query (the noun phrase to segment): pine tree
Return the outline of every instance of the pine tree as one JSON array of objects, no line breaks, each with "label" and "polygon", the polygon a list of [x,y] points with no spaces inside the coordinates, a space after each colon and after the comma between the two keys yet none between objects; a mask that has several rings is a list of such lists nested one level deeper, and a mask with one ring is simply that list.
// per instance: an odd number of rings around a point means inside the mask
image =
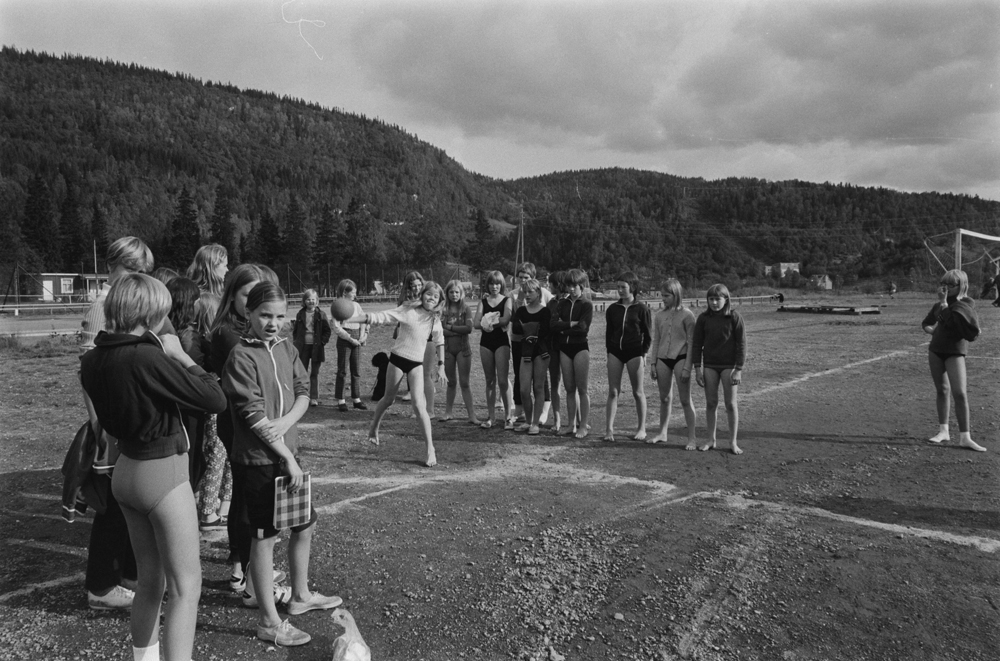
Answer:
[{"label": "pine tree", "polygon": [[356,265],[368,263],[383,263],[386,258],[386,226],[380,219],[374,217],[363,204],[359,203],[356,199],[352,199],[349,209],[346,223],[347,243],[348,249],[345,263]]},{"label": "pine tree", "polygon": [[50,191],[40,174],[37,174],[29,185],[22,228],[26,246],[35,256],[31,267],[39,269],[58,269],[62,267],[62,256],[59,243],[59,229],[52,206]]},{"label": "pine tree", "polygon": [[313,263],[313,252],[312,237],[307,226],[308,218],[299,203],[297,197],[293,195],[285,219],[285,227],[286,231],[284,249],[288,264],[299,272],[300,277],[305,281],[311,281],[310,275]]},{"label": "pine tree", "polygon": [[202,244],[200,228],[198,224],[198,212],[194,201],[186,186],[181,193],[169,237],[168,257],[162,264],[179,270],[185,268],[192,260],[196,251]]},{"label": "pine tree", "polygon": [[256,239],[257,245],[257,257],[260,262],[273,268],[281,257],[283,252],[282,237],[275,218],[266,210],[262,214]]},{"label": "pine tree", "polygon": [[105,215],[95,198],[93,205],[93,210],[91,222],[91,245],[96,253],[98,260],[103,260],[106,256],[109,245],[107,223]]},{"label": "pine tree", "polygon": [[[239,248],[239,263],[258,263],[262,261],[260,253],[259,234],[259,222],[256,227],[252,222],[251,226],[248,230],[241,238]],[[234,262],[231,259],[231,266]]]},{"label": "pine tree", "polygon": [[317,267],[328,268],[335,271],[339,270],[343,262],[343,254],[346,242],[346,229],[339,210],[333,211],[329,204],[325,204],[317,232],[314,250],[314,262]]},{"label": "pine tree", "polygon": [[474,221],[474,239],[465,246],[464,256],[466,261],[474,271],[480,272],[489,269],[493,264],[492,258],[496,244],[494,232],[482,208],[477,208]]},{"label": "pine tree", "polygon": [[232,255],[237,247],[237,243],[232,220],[232,208],[228,193],[217,186],[213,213],[210,226],[210,242],[222,245]]},{"label": "pine tree", "polygon": [[80,268],[83,255],[90,254],[81,222],[75,185],[68,182],[66,195],[61,207],[60,226],[63,269],[68,272],[74,272]]}]

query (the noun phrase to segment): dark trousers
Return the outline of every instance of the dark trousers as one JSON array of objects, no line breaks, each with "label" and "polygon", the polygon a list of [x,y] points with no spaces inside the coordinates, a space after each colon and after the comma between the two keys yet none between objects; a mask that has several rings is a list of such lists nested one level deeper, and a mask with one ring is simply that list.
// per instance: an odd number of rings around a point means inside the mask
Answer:
[{"label": "dark trousers", "polygon": [[[251,541],[251,533],[242,492],[234,486],[230,503],[230,511],[227,523],[227,532],[229,539],[230,555],[229,562],[238,560],[246,573],[250,559]],[[217,434],[227,452],[227,456],[231,456],[233,443],[233,424],[229,410],[219,414],[217,418]]]},{"label": "dark trousers", "polygon": [[318,378],[320,367],[323,362],[312,359],[313,344],[307,344],[303,353],[300,357],[303,364],[310,374],[310,399],[314,400],[318,399]]},{"label": "dark trousers", "polygon": [[118,503],[111,491],[110,477],[102,476],[98,479],[108,479],[107,498],[107,507],[104,514],[96,514],[93,521],[89,543],[85,583],[86,590],[96,594],[101,594],[120,584],[122,579],[135,581],[137,577],[136,562],[128,531],[127,523]]},{"label": "dark trousers", "polygon": [[[360,399],[361,395],[359,382],[360,378],[360,370],[359,366],[360,356],[360,347],[338,337],[336,345],[337,351],[337,372],[335,386],[335,397],[339,400],[343,399],[348,365],[349,364],[351,379],[351,394],[353,399]],[[349,331],[353,336],[357,331]]]}]

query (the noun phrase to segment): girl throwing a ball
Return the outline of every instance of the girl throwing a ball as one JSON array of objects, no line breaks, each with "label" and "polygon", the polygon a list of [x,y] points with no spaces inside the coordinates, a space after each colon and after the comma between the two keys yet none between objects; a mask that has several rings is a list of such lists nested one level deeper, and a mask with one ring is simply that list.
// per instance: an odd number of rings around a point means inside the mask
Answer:
[{"label": "girl throwing a ball", "polygon": [[[395,399],[399,385],[405,375],[410,389],[412,406],[421,428],[426,444],[425,466],[434,467],[437,463],[432,437],[432,429],[424,398],[424,378],[436,378],[439,383],[445,380],[444,354],[444,339],[441,321],[441,313],[444,303],[444,294],[439,284],[428,280],[423,285],[416,300],[403,302],[397,307],[388,311],[358,315],[343,320],[348,322],[374,325],[398,323],[398,332],[391,351],[387,373],[385,394],[376,405],[373,419],[369,432],[369,441],[376,446],[380,444],[379,429],[382,418]],[[424,355],[428,337],[432,338],[437,354],[437,375],[424,375]],[[335,308],[332,312],[335,317],[343,314]]]}]

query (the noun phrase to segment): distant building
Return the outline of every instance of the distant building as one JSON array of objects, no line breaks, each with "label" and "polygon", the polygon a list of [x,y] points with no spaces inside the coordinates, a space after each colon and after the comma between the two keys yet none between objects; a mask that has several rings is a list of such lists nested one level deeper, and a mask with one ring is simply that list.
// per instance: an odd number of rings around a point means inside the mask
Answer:
[{"label": "distant building", "polygon": [[785,277],[789,271],[800,272],[801,264],[800,262],[779,262],[771,267],[771,273],[774,277],[781,278]]},{"label": "distant building", "polygon": [[93,301],[102,284],[108,280],[108,274],[50,273],[29,274],[22,271],[20,292],[23,297],[36,299],[41,302],[79,303]]},{"label": "distant building", "polygon": [[833,287],[832,279],[827,275],[815,275],[810,277],[809,282],[810,287],[822,290],[831,290]]}]

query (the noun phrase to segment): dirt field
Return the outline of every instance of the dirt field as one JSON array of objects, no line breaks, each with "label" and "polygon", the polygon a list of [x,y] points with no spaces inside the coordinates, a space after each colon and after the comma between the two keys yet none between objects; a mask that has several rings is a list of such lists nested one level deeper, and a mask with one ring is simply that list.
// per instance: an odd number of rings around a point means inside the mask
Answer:
[{"label": "dirt field", "polygon": [[[421,468],[422,448],[408,404],[396,403],[386,420],[378,449],[365,442],[371,412],[339,413],[331,404],[335,364],[324,365],[320,406],[303,419],[303,462],[314,477],[314,497],[321,514],[313,549],[312,584],[321,591],[342,595],[378,661],[531,659],[876,660],[995,660],[1000,652],[1000,528],[998,415],[994,400],[1000,341],[1000,309],[980,305],[985,335],[973,344],[968,364],[974,438],[990,450],[982,454],[923,442],[937,429],[921,319],[933,300],[916,298],[838,300],[841,304],[883,304],[882,315],[857,317],[778,313],[773,306],[744,306],[750,355],[740,396],[742,455],[683,451],[683,419],[675,409],[670,444],[653,446],[626,440],[635,427],[635,408],[627,385],[619,409],[617,444],[602,443],[606,378],[602,321],[592,330],[592,435],[585,441],[476,429],[464,423],[434,423],[439,467]],[[84,413],[78,392],[75,351],[43,344],[0,356],[0,398],[4,545],[0,576],[0,659],[131,659],[127,614],[88,611],[83,587],[88,521],[66,524],[58,517],[62,456]],[[227,588],[224,538],[203,541],[204,579],[195,659],[329,659],[331,642],[341,633],[323,612],[294,617],[292,622],[315,636],[305,648],[275,649],[252,638],[254,617]],[[389,344],[391,330],[377,329],[366,352],[365,388],[374,382],[366,359]],[[651,430],[658,415],[654,382],[646,378]],[[483,416],[481,366],[475,361],[473,390]],[[704,434],[704,397],[696,391],[700,435]]]}]

